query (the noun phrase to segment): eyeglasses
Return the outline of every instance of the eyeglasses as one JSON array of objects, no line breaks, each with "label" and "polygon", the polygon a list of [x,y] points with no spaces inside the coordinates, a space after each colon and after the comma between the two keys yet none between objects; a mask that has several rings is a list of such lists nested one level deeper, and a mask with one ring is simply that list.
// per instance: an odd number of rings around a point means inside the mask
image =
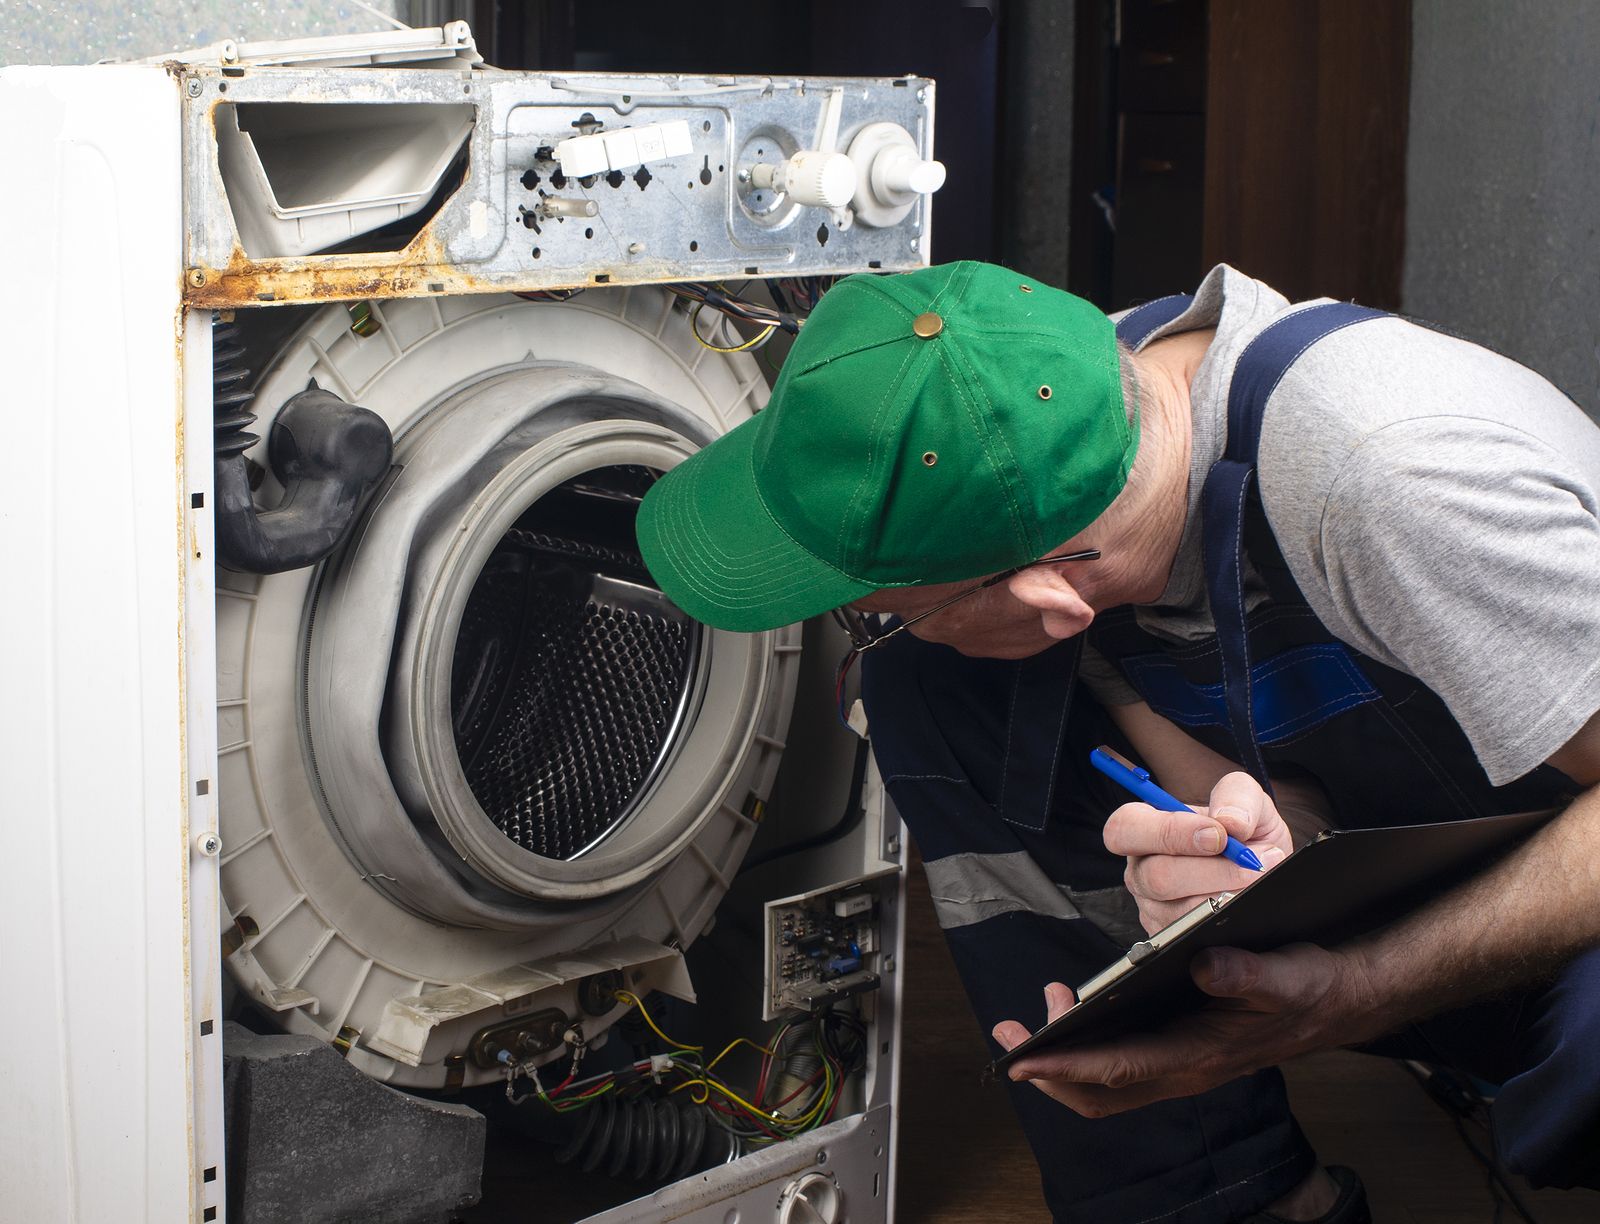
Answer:
[{"label": "eyeglasses", "polygon": [[1087,549],[1043,558],[998,573],[885,630],[881,626],[877,614],[864,613],[847,605],[833,610],[832,617],[851,640],[851,647],[842,660],[836,672],[836,701],[841,722],[848,726],[848,718],[844,706],[844,683],[849,670],[860,655],[881,645],[900,633],[973,595],[1002,583],[1021,571],[1044,565],[1100,559],[1099,549]]}]

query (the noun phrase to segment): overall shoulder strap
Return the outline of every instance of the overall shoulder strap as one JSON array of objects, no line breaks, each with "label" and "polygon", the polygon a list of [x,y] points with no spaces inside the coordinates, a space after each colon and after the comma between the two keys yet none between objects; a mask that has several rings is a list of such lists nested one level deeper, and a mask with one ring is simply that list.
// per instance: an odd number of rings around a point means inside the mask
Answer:
[{"label": "overall shoulder strap", "polygon": [[1246,504],[1256,473],[1257,456],[1266,404],[1289,368],[1309,347],[1336,331],[1370,319],[1386,317],[1386,313],[1345,303],[1330,303],[1302,309],[1268,326],[1243,350],[1235,366],[1229,386],[1227,439],[1224,455],[1211,467],[1202,492],[1202,535],[1208,596],[1217,631],[1229,724],[1240,762],[1270,792],[1271,786],[1255,730],[1250,657],[1243,586],[1243,541]]},{"label": "overall shoulder strap", "polygon": [[1128,311],[1116,325],[1117,338],[1135,349],[1154,331],[1175,319],[1190,307],[1194,299],[1192,294],[1174,294],[1147,303]]}]

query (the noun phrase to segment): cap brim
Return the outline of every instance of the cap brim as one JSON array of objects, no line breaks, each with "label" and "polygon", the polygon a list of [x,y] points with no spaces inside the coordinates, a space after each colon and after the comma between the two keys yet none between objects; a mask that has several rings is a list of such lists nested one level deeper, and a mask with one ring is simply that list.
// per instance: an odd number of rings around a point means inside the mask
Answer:
[{"label": "cap brim", "polygon": [[650,490],[637,513],[636,534],[644,561],[665,595],[690,616],[718,629],[761,631],[799,621],[864,596],[879,588],[845,575],[798,545],[771,517],[758,492],[753,465],[756,420],[748,421],[664,475]]}]

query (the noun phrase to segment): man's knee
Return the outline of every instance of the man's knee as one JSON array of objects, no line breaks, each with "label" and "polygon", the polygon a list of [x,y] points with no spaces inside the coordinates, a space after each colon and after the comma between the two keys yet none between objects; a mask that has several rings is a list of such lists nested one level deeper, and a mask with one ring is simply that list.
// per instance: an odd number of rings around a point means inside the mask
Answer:
[{"label": "man's knee", "polygon": [[1518,1037],[1518,1070],[1500,1089],[1494,1109],[1497,1142],[1504,1163],[1537,1186],[1600,1188],[1600,949],[1592,949],[1572,960],[1548,989],[1528,999]]}]

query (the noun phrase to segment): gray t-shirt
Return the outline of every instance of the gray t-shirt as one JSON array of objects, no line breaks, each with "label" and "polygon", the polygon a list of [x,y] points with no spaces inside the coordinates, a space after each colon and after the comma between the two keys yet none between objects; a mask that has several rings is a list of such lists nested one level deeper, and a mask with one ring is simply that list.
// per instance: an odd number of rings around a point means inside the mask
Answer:
[{"label": "gray t-shirt", "polygon": [[[1268,402],[1259,454],[1259,480],[1264,509],[1289,569],[1314,612],[1331,632],[1358,651],[1417,678],[1441,697],[1463,728],[1492,783],[1503,786],[1542,763],[1600,710],[1600,429],[1546,379],[1489,350],[1394,317],[1343,329],[1320,341],[1293,365]],[[1214,632],[1205,592],[1199,523],[1200,488],[1225,443],[1227,390],[1237,356],[1265,326],[1299,306],[1224,264],[1207,275],[1190,310],[1149,337],[1214,326],[1217,334],[1192,383],[1193,437],[1187,521],[1169,583],[1157,602],[1136,611],[1143,628],[1180,642]],[[1107,704],[1124,704],[1139,699],[1105,658],[1086,650],[1082,672],[1086,685]],[[1262,599],[1261,586],[1247,577],[1247,605]]]}]

